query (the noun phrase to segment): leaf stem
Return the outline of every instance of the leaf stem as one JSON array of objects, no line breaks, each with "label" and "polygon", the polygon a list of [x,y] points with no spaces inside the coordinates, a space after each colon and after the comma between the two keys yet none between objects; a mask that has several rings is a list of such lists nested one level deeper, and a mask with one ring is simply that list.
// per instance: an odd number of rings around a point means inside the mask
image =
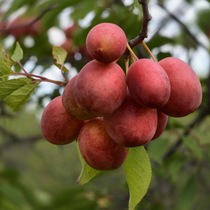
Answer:
[{"label": "leaf stem", "polygon": [[68,82],[69,80],[68,79],[64,74],[63,70],[64,64],[62,64],[61,69],[61,73],[64,79]]},{"label": "leaf stem", "polygon": [[127,76],[129,65],[129,58],[126,58],[125,61],[125,72]]},{"label": "leaf stem", "polygon": [[[60,86],[64,86],[68,83],[65,81],[66,82],[60,81],[52,80],[48,78],[42,76],[26,73],[28,72],[22,73],[17,73],[15,72],[11,75],[20,76],[25,76],[32,79],[32,80],[42,82],[50,82]],[[37,78],[39,79],[34,79]]]}]

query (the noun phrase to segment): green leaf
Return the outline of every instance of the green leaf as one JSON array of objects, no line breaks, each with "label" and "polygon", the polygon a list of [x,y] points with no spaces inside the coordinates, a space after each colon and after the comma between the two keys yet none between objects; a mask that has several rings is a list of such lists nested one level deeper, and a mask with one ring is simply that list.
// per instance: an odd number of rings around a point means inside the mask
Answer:
[{"label": "green leaf", "polygon": [[2,81],[0,83],[0,100],[2,100],[13,92],[26,84],[27,84],[27,82],[31,81],[30,79],[26,78],[20,78],[18,79],[14,79]]},{"label": "green leaf", "polygon": [[162,158],[167,150],[168,148],[169,143],[169,139],[167,138],[160,138],[158,139],[157,139],[153,141],[151,141],[148,147],[148,149],[149,157],[155,161],[159,162],[157,163],[162,163]]},{"label": "green leaf", "polygon": [[193,174],[187,181],[184,187],[179,195],[177,202],[178,206],[176,209],[181,210],[189,210],[193,209],[193,206],[196,200],[198,193],[198,185],[196,176]]},{"label": "green leaf", "polygon": [[183,140],[184,145],[195,155],[195,157],[199,159],[200,161],[203,157],[203,152],[202,150],[196,141],[192,138],[188,136],[186,136],[182,138]]},{"label": "green leaf", "polygon": [[[17,84],[13,83],[14,86],[17,85],[18,88],[16,90],[11,88],[13,90],[8,96],[4,98],[4,102],[14,111],[20,111],[22,108],[27,102],[33,92],[38,85],[40,83],[36,82],[32,82],[29,78],[28,80],[30,80],[25,84],[18,87],[18,83],[20,83],[16,81],[16,83]],[[11,83],[10,85],[12,86]]]},{"label": "green leaf", "polygon": [[129,149],[129,153],[127,158],[124,164],[123,165],[129,189],[130,194],[129,203],[129,210],[134,210],[136,206],[142,199],[145,195],[149,187],[151,180],[151,178],[152,174],[150,161],[146,151],[142,145],[141,147],[131,148]]},{"label": "green leaf", "polygon": [[66,59],[67,55],[67,51],[60,47],[54,46],[53,45],[53,49],[52,53],[53,57],[56,61],[56,65],[57,64],[63,65]]},{"label": "green leaf", "polygon": [[20,61],[23,57],[23,51],[21,47],[20,46],[19,42],[16,42],[16,46],[12,56],[11,59],[15,61]]},{"label": "green leaf", "polygon": [[63,65],[54,63],[54,65],[58,67],[60,69],[65,72],[68,72],[68,69],[64,66]]},{"label": "green leaf", "polygon": [[83,158],[80,152],[79,147],[77,142],[77,146],[78,154],[81,164],[82,169],[80,174],[77,180],[77,182],[81,184],[82,185],[88,182],[92,179],[98,174],[100,173],[100,171],[95,169],[94,169],[87,164]]},{"label": "green leaf", "polygon": [[0,78],[3,78],[11,75],[13,72],[11,68],[12,67],[14,63],[10,58],[5,52],[2,48],[0,51]]},{"label": "green leaf", "polygon": [[166,168],[167,174],[170,174],[172,182],[176,183],[179,178],[180,172],[185,163],[186,163],[187,159],[186,157],[179,154],[174,154],[166,160],[165,165],[166,163]]},{"label": "green leaf", "polygon": [[173,38],[166,37],[164,36],[157,35],[153,37],[147,44],[150,49],[157,48],[155,47],[160,47],[166,44],[174,44],[174,42],[175,42]]}]

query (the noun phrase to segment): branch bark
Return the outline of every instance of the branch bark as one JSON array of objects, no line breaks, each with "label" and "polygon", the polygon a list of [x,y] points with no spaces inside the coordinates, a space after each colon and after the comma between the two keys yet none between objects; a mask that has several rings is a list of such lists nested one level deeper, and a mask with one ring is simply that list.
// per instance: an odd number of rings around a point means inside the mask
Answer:
[{"label": "branch bark", "polygon": [[[138,0],[138,3],[141,4],[143,13],[142,26],[140,33],[133,39],[128,41],[129,46],[132,48],[133,48],[139,44],[146,38],[148,37],[148,31],[147,33],[148,25],[149,21],[153,18],[152,17],[149,12],[147,0]],[[130,56],[130,51],[127,49],[126,48],[125,54],[127,57]]]},{"label": "branch bark", "polygon": [[138,36],[133,39],[129,41],[128,42],[131,48],[135,47],[136,46],[141,43],[144,39],[148,37],[148,25],[149,21],[153,18],[152,17],[149,12],[147,0],[138,0],[139,4],[143,5],[142,6],[143,15],[142,26],[141,30]]},{"label": "branch bark", "polygon": [[58,6],[58,4],[54,4],[56,5],[53,5],[49,7],[44,10],[35,18],[31,21],[25,24],[22,24],[9,27],[2,28],[1,27],[0,32],[3,32],[7,30],[13,30],[21,28],[23,28],[31,26],[38,21],[48,12],[52,10],[57,8]]}]

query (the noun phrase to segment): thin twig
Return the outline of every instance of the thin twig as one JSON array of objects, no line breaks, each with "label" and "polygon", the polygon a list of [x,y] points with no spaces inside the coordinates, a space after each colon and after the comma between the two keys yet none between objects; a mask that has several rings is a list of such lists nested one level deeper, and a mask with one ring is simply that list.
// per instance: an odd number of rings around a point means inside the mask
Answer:
[{"label": "thin twig", "polygon": [[193,35],[186,25],[176,16],[174,14],[167,10],[163,3],[161,3],[159,2],[158,4],[162,9],[166,11],[168,15],[178,23],[189,36],[195,43],[202,47],[206,50],[208,51],[205,45],[204,45],[197,39],[195,35]]},{"label": "thin twig", "polygon": [[[14,72],[12,75],[17,76],[25,76],[35,81],[42,82],[48,82],[53,83],[60,86],[64,86],[68,83],[67,82],[52,80],[48,78],[41,76],[28,73],[23,73],[19,72],[19,73]],[[38,80],[34,78],[39,78],[39,80]]]},{"label": "thin twig", "polygon": [[1,27],[0,31],[11,30],[22,28],[26,28],[25,27],[31,26],[39,20],[48,12],[52,10],[57,8],[58,6],[58,4],[54,5],[53,5],[49,7],[44,10],[35,18],[31,21],[27,23],[16,25],[12,26],[7,28],[8,27],[2,28]]}]

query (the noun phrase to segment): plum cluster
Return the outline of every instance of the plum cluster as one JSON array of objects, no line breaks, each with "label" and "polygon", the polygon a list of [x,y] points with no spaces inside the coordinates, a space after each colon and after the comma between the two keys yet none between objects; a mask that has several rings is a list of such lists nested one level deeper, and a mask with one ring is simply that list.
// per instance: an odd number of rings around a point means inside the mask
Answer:
[{"label": "plum cluster", "polygon": [[170,57],[164,59],[159,62],[155,62],[148,59],[141,59],[137,60],[131,64],[126,75],[122,69],[115,61],[121,57],[125,51],[127,43],[126,35],[120,27],[114,24],[108,23],[101,23],[92,28],[87,35],[86,44],[87,49],[93,60],[87,63],[76,76],[71,79],[66,86],[62,95],[54,99],[48,104],[43,113],[41,121],[41,128],[44,138],[54,144],[60,145],[69,143],[78,138],[78,143],[80,151],[85,161],[92,167],[99,170],[108,170],[115,169],[121,166],[126,158],[130,147],[137,147],[145,144],[159,137],[165,129],[168,120],[168,116],[177,117],[183,117],[195,111],[201,103],[202,97],[202,91],[199,79],[190,66],[181,60],[176,58]]}]

